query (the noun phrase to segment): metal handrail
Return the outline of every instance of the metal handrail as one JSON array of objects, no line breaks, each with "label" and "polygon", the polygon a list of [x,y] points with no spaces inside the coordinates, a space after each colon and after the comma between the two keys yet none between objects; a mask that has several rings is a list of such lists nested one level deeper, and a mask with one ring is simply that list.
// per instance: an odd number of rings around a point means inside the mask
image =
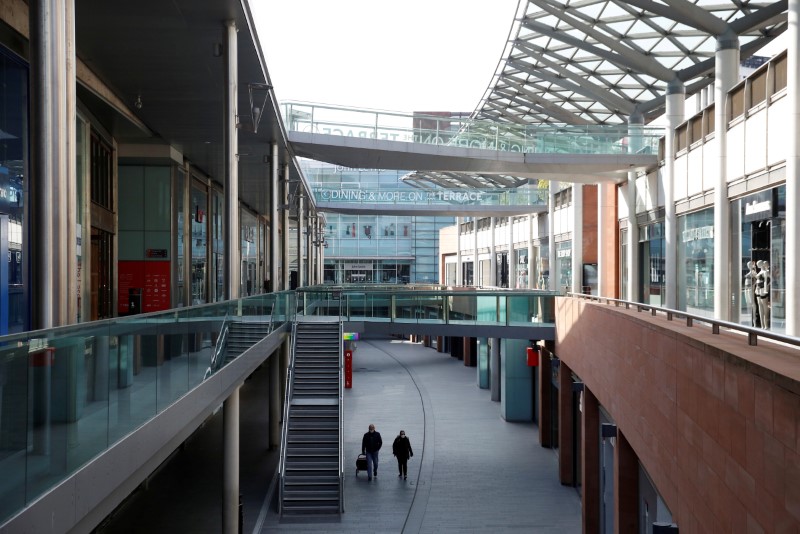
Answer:
[{"label": "metal handrail", "polygon": [[340,505],[340,512],[345,512],[344,478],[344,462],[343,417],[344,405],[343,407],[344,391],[344,361],[343,322],[340,314],[339,327],[339,419],[339,483]]},{"label": "metal handrail", "polygon": [[283,416],[283,425],[281,434],[280,453],[280,459],[278,468],[279,478],[279,489],[278,510],[279,516],[282,516],[282,509],[284,489],[286,454],[288,438],[290,401],[292,397],[293,373],[295,362],[295,340],[297,328],[297,319],[295,315],[292,325],[292,330],[290,338],[290,359],[287,370]]},{"label": "metal handrail", "polygon": [[210,364],[204,375],[204,380],[208,378],[221,368],[224,357],[227,347],[228,335],[230,328],[230,323],[229,314],[227,311],[224,320],[223,318],[223,323]]},{"label": "metal handrail", "polygon": [[695,321],[710,325],[713,334],[719,334],[721,328],[726,330],[742,332],[747,334],[749,346],[757,346],[758,336],[800,348],[800,338],[726,321],[672,309],[629,301],[599,296],[568,292],[565,296],[609,304],[613,304],[617,307],[623,306],[627,309],[634,308],[639,312],[644,311],[649,311],[651,315],[655,316],[660,313],[665,315],[669,322],[675,318],[686,319],[686,327],[692,327]]}]

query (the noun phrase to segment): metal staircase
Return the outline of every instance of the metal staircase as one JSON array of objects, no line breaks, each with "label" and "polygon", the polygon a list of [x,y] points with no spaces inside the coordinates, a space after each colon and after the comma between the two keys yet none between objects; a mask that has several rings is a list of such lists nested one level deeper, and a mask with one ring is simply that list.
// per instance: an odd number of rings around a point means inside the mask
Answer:
[{"label": "metal staircase", "polygon": [[319,514],[338,514],[343,510],[342,407],[342,361],[341,322],[298,322],[293,329],[293,355],[287,390],[288,400],[282,439],[280,508],[282,515]]},{"label": "metal staircase", "polygon": [[272,322],[256,322],[230,321],[229,329],[225,354],[225,363],[229,362],[237,357],[267,336],[271,332]]}]

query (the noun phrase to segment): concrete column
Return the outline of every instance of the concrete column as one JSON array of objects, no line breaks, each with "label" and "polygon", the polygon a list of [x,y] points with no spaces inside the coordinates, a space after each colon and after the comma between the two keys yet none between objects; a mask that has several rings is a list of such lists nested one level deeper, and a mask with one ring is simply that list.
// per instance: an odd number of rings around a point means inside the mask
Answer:
[{"label": "concrete column", "polygon": [[290,286],[290,269],[289,246],[290,241],[289,228],[290,224],[289,217],[289,197],[290,179],[289,166],[285,165],[283,169],[283,198],[282,203],[284,206],[282,213],[282,226],[283,230],[282,241],[282,287],[283,290],[289,290]]},{"label": "concrete column", "polygon": [[714,317],[723,320],[729,320],[731,304],[730,277],[730,203],[728,199],[727,174],[727,140],[728,106],[727,91],[738,82],[739,58],[739,41],[736,33],[729,32],[717,38],[717,49],[715,55],[715,138],[717,142],[719,156],[717,180],[714,191]]},{"label": "concrete column", "polygon": [[599,404],[597,399],[588,388],[584,388],[583,395],[582,428],[582,439],[581,450],[582,458],[581,467],[582,473],[581,477],[582,485],[582,514],[583,532],[587,534],[596,534],[600,532],[600,474],[601,470],[600,461],[600,431]]},{"label": "concrete column", "polygon": [[[628,224],[626,261],[628,276],[626,288],[627,293],[626,300],[633,301],[639,301],[638,288],[638,262],[639,258],[638,247],[638,226],[636,209],[637,199],[636,182],[637,172],[628,172],[628,187],[626,199],[628,206]],[[634,153],[640,148],[643,123],[643,116],[636,112],[629,117],[629,133],[631,137],[629,144],[630,149]]]},{"label": "concrete column", "polygon": [[514,259],[514,236],[513,229],[514,217],[510,215],[508,218],[508,267],[509,265],[508,274],[508,288],[515,288],[516,268],[516,263]]},{"label": "concrete column", "polygon": [[319,245],[317,257],[317,283],[322,284],[325,280],[325,222],[320,218],[319,224],[317,227],[318,231],[317,236],[319,236]]},{"label": "concrete column", "polygon": [[[66,165],[65,170],[66,196],[58,200],[66,216],[66,226],[61,233],[66,235],[63,246],[65,250],[65,267],[61,273],[61,282],[67,291],[60,295],[59,307],[65,315],[60,324],[72,324],[77,322],[79,309],[77,297],[78,289],[77,240],[78,236],[77,221],[77,130],[76,117],[77,100],[76,96],[75,11],[74,0],[63,2],[64,16],[64,36],[66,51],[66,61],[64,65],[64,80],[63,91],[65,103],[67,142]],[[113,202],[116,206],[117,199],[115,194]],[[84,321],[89,318],[85,315]]]},{"label": "concrete column", "polygon": [[226,48],[225,65],[226,69],[224,126],[225,196],[226,216],[224,249],[226,258],[225,265],[226,299],[237,299],[240,295],[241,286],[240,231],[238,197],[238,132],[237,128],[238,104],[238,64],[237,31],[235,21],[226,21]]},{"label": "concrete column", "polygon": [[31,168],[29,190],[32,221],[37,238],[33,240],[31,253],[32,327],[36,329],[63,325],[76,320],[70,312],[77,311],[77,303],[67,304],[76,297],[75,218],[75,151],[76,147],[75,114],[75,100],[74,5],[72,1],[36,0],[29,3],[31,89]]},{"label": "concrete column", "polygon": [[534,247],[533,240],[534,219],[533,215],[528,215],[528,231],[527,254],[527,266],[528,278],[527,289],[533,289],[535,286],[534,282],[533,269],[534,265],[533,260]]},{"label": "concrete column", "polygon": [[[310,214],[306,222],[306,233],[304,238],[307,257],[306,264],[306,279],[309,286],[314,284],[313,273],[315,265],[314,256],[314,249],[313,245],[315,222],[315,215]],[[310,202],[309,204],[309,210],[310,208]]]},{"label": "concrete column", "polygon": [[573,433],[573,401],[571,370],[562,360],[559,367],[558,414],[559,421],[558,425],[559,447],[558,451],[559,469],[559,478],[562,485],[573,485],[575,481],[573,449],[575,437]]},{"label": "concrete column", "polygon": [[540,364],[538,368],[539,378],[538,402],[539,410],[538,418],[539,436],[540,446],[547,448],[552,448],[552,443],[551,435],[552,431],[552,416],[551,418],[552,405],[551,400],[552,396],[551,373],[552,375],[551,360],[551,353],[554,348],[554,342],[548,340],[540,350]]},{"label": "concrete column", "polygon": [[[297,273],[298,287],[302,287],[305,286],[305,281],[304,272],[305,268],[304,253],[305,231],[304,197],[301,189],[298,193],[298,219],[297,242]],[[300,184],[298,187],[302,187]]]},{"label": "concrete column", "polygon": [[495,234],[496,230],[496,217],[491,217],[490,226],[490,278],[489,285],[493,287],[497,287],[497,267],[496,244],[496,238]]},{"label": "concrete column", "polygon": [[583,238],[583,185],[575,183],[572,187],[572,238],[571,265],[572,269],[571,286],[571,291],[575,293],[582,293]]},{"label": "concrete column", "polygon": [[490,362],[489,360],[490,368],[489,372],[490,376],[490,390],[491,400],[498,402],[501,400],[501,372],[500,368],[501,364],[500,349],[500,338],[492,338],[491,343]]},{"label": "concrete column", "polygon": [[522,339],[501,339],[500,384],[501,400],[500,407],[501,416],[505,421],[532,422],[534,418],[533,413],[533,390],[532,367],[528,367],[525,356],[529,341]]},{"label": "concrete column", "polygon": [[639,516],[638,512],[639,490],[639,462],[635,453],[622,432],[618,430],[616,440],[614,466],[615,519],[614,524],[616,533],[621,534],[633,532],[639,532]]},{"label": "concrete column", "polygon": [[483,280],[479,278],[481,275],[479,267],[480,263],[478,257],[478,216],[473,217],[473,254],[474,258],[473,263],[473,286],[483,285]]},{"label": "concrete column", "polygon": [[555,217],[554,213],[555,207],[555,196],[558,186],[558,182],[551,181],[550,184],[548,199],[548,234],[549,238],[548,257],[548,289],[552,291],[557,290],[556,269],[556,254],[555,231]]},{"label": "concrete column", "polygon": [[459,286],[463,285],[463,272],[461,248],[461,237],[462,233],[461,228],[462,218],[457,216],[456,220],[457,232],[457,253],[456,257],[457,261],[456,278],[456,285]]},{"label": "concrete column", "polygon": [[[800,31],[797,26],[800,22],[800,0],[788,0],[788,55],[787,59],[788,133],[786,171],[786,262],[785,267],[786,295],[794,299],[800,289],[800,235],[798,231],[800,203],[800,193],[798,189],[800,170],[800,117],[800,63],[798,59],[800,52]],[[786,334],[793,336],[800,336],[800,312],[795,305],[787,305],[786,310]]]},{"label": "concrete column", "polygon": [[685,86],[680,80],[676,79],[668,83],[666,94],[666,111],[667,123],[665,141],[665,169],[663,181],[665,196],[665,299],[664,306],[671,309],[677,309],[677,251],[679,244],[677,238],[677,225],[674,188],[675,172],[675,155],[674,132],[678,125],[683,121],[685,102]]},{"label": "concrete column", "polygon": [[282,354],[279,348],[269,358],[269,441],[270,449],[274,450],[279,448],[281,435],[280,430],[280,423],[282,402],[281,389],[281,364],[280,359]]},{"label": "concrete column", "polygon": [[270,191],[269,195],[270,203],[270,241],[269,245],[270,257],[270,264],[269,268],[270,278],[270,286],[272,291],[280,291],[280,273],[279,268],[280,262],[279,255],[280,241],[278,229],[279,223],[278,198],[280,194],[279,179],[278,144],[273,142],[271,150],[272,163],[270,171]]},{"label": "concrete column", "polygon": [[[616,293],[613,286],[606,281],[613,278],[612,272],[614,264],[612,254],[616,254],[616,248],[609,243],[609,236],[613,236],[615,232],[608,213],[613,210],[611,195],[616,189],[610,189],[607,184],[598,183],[597,214],[598,236],[597,240],[598,276],[598,296],[615,297]],[[612,244],[617,240],[611,240]]]},{"label": "concrete column", "polygon": [[223,457],[223,501],[222,514],[223,526],[222,530],[224,534],[238,534],[239,473],[239,418],[240,414],[239,391],[238,386],[223,403],[224,448]]}]

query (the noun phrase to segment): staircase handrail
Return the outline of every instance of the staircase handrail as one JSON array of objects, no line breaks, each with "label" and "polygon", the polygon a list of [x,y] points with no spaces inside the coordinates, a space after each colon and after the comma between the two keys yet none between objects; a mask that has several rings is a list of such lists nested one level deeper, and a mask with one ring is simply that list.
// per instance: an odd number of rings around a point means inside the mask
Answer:
[{"label": "staircase handrail", "polygon": [[297,328],[296,316],[292,324],[292,329],[290,339],[290,361],[288,362],[283,413],[283,422],[281,435],[280,452],[280,458],[278,470],[279,476],[279,491],[278,508],[279,516],[282,516],[283,508],[283,501],[285,478],[285,469],[288,437],[290,401],[292,397],[293,374],[295,363],[296,342]]},{"label": "staircase handrail", "polygon": [[344,394],[344,361],[343,322],[340,316],[339,325],[339,394],[339,411],[338,415],[339,433],[339,484],[340,506],[340,513],[345,512],[344,473],[345,468],[343,430],[343,414],[344,408],[343,404]]},{"label": "staircase handrail", "polygon": [[226,311],[226,314],[223,320],[223,324],[220,331],[211,360],[210,364],[204,375],[204,380],[207,379],[215,373],[221,367],[224,360],[224,355],[227,349],[228,336],[230,328],[229,312]]}]

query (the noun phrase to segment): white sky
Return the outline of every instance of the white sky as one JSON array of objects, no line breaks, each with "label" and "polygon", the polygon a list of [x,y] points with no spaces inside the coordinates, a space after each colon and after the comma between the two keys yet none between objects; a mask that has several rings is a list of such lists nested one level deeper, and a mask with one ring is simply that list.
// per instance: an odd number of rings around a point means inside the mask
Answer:
[{"label": "white sky", "polygon": [[385,0],[251,0],[250,4],[276,95],[280,101],[292,100],[396,111],[473,111],[487,88],[501,58],[516,11],[518,0],[403,0],[390,2]]}]

